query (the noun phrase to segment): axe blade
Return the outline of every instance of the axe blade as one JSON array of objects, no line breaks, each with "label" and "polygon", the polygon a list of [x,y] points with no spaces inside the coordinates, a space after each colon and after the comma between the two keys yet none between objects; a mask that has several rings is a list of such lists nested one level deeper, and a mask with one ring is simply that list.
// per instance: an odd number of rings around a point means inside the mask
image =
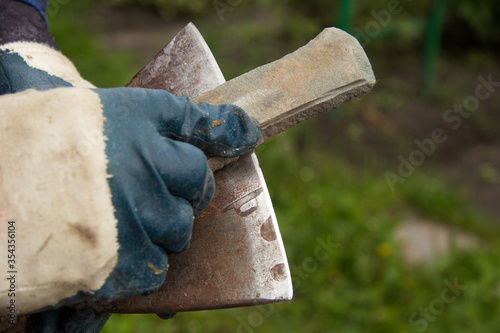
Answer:
[{"label": "axe blade", "polygon": [[127,85],[131,87],[141,87],[153,89],[161,89],[166,90],[177,96],[186,95],[190,97],[194,97],[225,82],[224,77],[209,47],[200,33],[193,23],[189,23],[161,50],[157,53],[155,57],[133,77]]},{"label": "axe blade", "polygon": [[[287,301],[292,299],[293,290],[287,258],[267,187],[255,154],[246,155],[231,165],[215,173],[216,191],[211,203],[194,222],[190,248],[183,253],[169,256],[169,267],[164,285],[154,294],[112,302],[108,311],[118,313],[164,313],[237,307]],[[164,89],[176,95],[186,95],[194,97],[225,82],[224,78],[208,46],[194,24],[188,23],[126,86]]]}]

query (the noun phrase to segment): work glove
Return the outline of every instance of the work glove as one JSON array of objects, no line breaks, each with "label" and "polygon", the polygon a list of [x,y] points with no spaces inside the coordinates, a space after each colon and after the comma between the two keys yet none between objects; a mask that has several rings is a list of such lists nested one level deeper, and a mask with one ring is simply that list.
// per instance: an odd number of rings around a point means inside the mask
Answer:
[{"label": "work glove", "polygon": [[[135,88],[119,88],[97,89],[81,78],[71,63],[49,42],[42,44],[21,38],[0,46],[0,210],[1,224],[0,239],[0,260],[6,260],[9,240],[14,240],[13,260],[8,262],[13,280],[0,286],[1,314],[34,313],[31,331],[67,330],[69,324],[75,331],[98,331],[109,315],[59,309],[90,299],[111,300],[152,292],[160,287],[168,274],[168,255],[186,250],[189,245],[193,220],[210,202],[214,191],[214,181],[205,156],[233,157],[251,150],[260,136],[258,125],[241,109],[232,105],[193,104],[186,96],[176,97],[164,91]],[[8,296],[13,282],[15,297]]]}]

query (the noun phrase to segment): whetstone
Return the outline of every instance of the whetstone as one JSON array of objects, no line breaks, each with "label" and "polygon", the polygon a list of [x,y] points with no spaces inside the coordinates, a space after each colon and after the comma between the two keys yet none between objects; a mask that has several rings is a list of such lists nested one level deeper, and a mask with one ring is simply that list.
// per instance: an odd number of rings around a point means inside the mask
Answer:
[{"label": "whetstone", "polygon": [[[234,104],[242,108],[260,123],[262,132],[259,143],[303,121],[323,112],[336,108],[346,101],[370,91],[376,81],[371,65],[362,47],[356,39],[342,30],[334,28],[326,28],[319,35],[304,46],[280,59],[252,70],[196,97],[192,101],[199,102],[204,101],[213,104]],[[214,171],[228,162],[219,158],[211,158],[209,162]]]}]

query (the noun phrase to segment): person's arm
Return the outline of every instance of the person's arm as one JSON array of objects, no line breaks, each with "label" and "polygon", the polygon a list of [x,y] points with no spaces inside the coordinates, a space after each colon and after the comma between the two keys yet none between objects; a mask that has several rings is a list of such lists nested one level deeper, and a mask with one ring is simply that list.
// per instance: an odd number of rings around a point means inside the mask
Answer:
[{"label": "person's arm", "polygon": [[[168,254],[181,252],[188,248],[193,220],[210,202],[214,189],[213,175],[206,161],[206,154],[227,157],[239,155],[252,149],[261,135],[257,125],[241,108],[229,105],[192,104],[187,97],[176,97],[164,91],[135,88],[119,88],[97,89],[81,78],[70,61],[60,53],[45,28],[42,2],[36,2],[39,8],[19,2],[0,0],[1,43],[0,50],[0,206],[1,215],[0,248],[1,261],[7,258],[8,240],[7,236],[8,220],[16,227],[15,270],[20,278],[15,280],[16,292],[15,303],[20,313],[44,312],[31,323],[33,331],[49,327],[61,329],[72,323],[88,321],[97,331],[106,316],[80,316],[71,310],[56,310],[92,298],[111,300],[154,291],[164,282],[168,268]],[[0,302],[2,315],[9,311],[8,285],[0,286]],[[5,25],[13,16],[28,26]]]}]

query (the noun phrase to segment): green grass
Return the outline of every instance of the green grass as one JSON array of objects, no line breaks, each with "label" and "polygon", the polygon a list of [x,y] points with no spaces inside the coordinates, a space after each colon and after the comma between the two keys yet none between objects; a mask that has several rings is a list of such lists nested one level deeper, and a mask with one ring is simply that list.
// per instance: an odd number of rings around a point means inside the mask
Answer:
[{"label": "green grass", "polygon": [[[400,190],[392,192],[381,175],[369,168],[357,168],[327,150],[316,150],[307,142],[297,142],[313,135],[309,126],[300,126],[268,142],[258,150],[261,166],[267,179],[288,256],[294,283],[294,299],[290,303],[250,308],[179,314],[172,320],[163,323],[153,315],[114,315],[106,326],[104,332],[135,332],[144,331],[181,332],[363,332],[440,332],[490,332],[500,329],[500,318],[494,314],[500,310],[499,268],[496,262],[500,252],[498,247],[487,244],[471,252],[454,251],[429,267],[409,267],[400,254],[400,248],[393,238],[394,228],[409,212],[438,219],[452,224],[465,225],[471,220],[470,230],[481,232],[482,228],[498,232],[498,228],[491,228],[485,219],[433,176],[422,174],[402,185]],[[334,249],[327,259],[315,257],[315,249],[319,246],[318,238],[335,243]],[[456,281],[467,288],[456,295],[446,292],[444,296],[455,299],[448,303],[441,300],[443,290]]]},{"label": "green grass", "polygon": [[[422,167],[392,192],[382,173],[387,169],[374,153],[367,152],[363,163],[351,164],[339,150],[320,144],[314,122],[306,122],[266,143],[256,150],[270,190],[288,256],[294,283],[294,299],[289,303],[247,308],[187,313],[180,313],[173,320],[163,321],[154,315],[113,315],[104,329],[104,333],[129,332],[339,332],[347,333],[370,332],[496,332],[500,330],[500,269],[498,263],[500,249],[495,239],[499,229],[471,205],[464,196],[446,183],[439,171]],[[108,51],[95,33],[81,28],[81,23],[73,17],[58,15],[51,20],[53,31],[64,52],[73,60],[84,76],[99,86],[122,86],[133,75],[134,55]],[[395,226],[410,216],[429,218],[464,228],[482,238],[481,247],[469,252],[454,251],[427,267],[414,267],[407,265],[393,236]],[[319,243],[318,239],[334,241],[334,250],[321,260],[314,256]],[[467,288],[455,294],[445,293],[448,301],[443,302],[443,290],[456,280]],[[391,104],[393,98],[388,95],[379,97]],[[427,314],[421,311],[431,307]]]}]

